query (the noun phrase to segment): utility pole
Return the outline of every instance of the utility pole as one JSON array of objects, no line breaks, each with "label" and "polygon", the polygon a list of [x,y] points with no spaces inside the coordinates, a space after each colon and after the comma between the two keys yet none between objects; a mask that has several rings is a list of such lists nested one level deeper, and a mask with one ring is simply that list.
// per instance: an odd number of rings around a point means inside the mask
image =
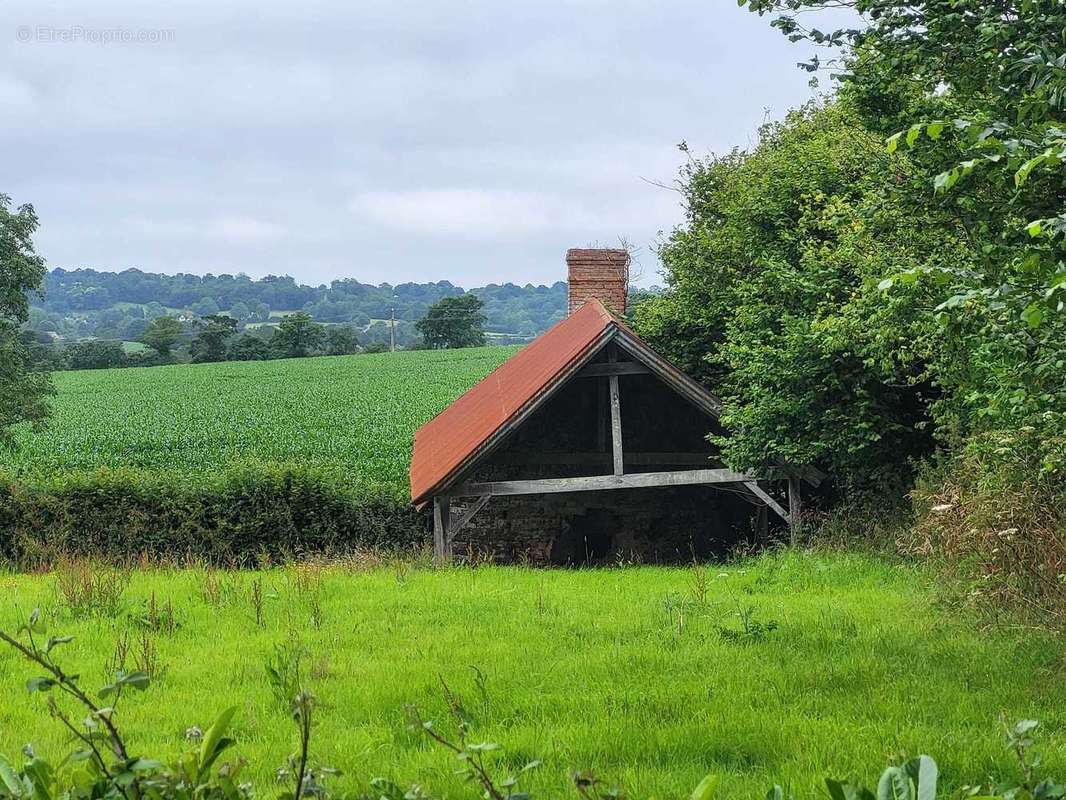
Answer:
[{"label": "utility pole", "polygon": [[395,352],[395,309],[390,307],[390,352]]}]

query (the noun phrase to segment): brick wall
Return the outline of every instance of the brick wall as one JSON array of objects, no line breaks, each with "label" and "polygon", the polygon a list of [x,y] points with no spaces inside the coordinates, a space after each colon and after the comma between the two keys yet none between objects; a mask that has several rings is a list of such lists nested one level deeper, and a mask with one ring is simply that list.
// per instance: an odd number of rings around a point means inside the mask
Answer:
[{"label": "brick wall", "polygon": [[624,249],[569,249],[566,256],[568,271],[568,314],[572,314],[591,298],[598,298],[609,310],[621,316],[625,312],[628,279],[629,255]]}]

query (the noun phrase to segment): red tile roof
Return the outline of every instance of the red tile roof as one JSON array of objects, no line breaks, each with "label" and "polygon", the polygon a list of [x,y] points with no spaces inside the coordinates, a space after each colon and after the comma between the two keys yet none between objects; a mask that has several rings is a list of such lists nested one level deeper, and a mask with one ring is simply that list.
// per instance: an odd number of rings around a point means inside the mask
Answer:
[{"label": "red tile roof", "polygon": [[572,315],[558,323],[514,355],[416,432],[410,472],[411,497],[415,505],[422,505],[480,450],[502,426],[554,385],[570,366],[582,358],[616,320],[599,300],[590,300]]}]

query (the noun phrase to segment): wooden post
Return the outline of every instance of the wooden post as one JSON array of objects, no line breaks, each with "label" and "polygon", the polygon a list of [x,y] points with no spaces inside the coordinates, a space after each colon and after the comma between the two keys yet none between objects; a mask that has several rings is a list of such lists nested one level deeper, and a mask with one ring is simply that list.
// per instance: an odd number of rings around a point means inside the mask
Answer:
[{"label": "wooden post", "polygon": [[800,491],[800,479],[791,476],[788,480],[789,513],[790,535],[790,545],[795,546],[798,544],[801,531],[802,505],[802,501]]},{"label": "wooden post", "polygon": [[449,528],[450,516],[450,499],[446,496],[436,496],[433,501],[434,545],[433,551],[435,563],[440,566],[451,561],[451,553]]},{"label": "wooden post", "polygon": [[597,401],[598,405],[597,414],[597,435],[596,450],[602,453],[606,453],[608,421],[608,381],[605,377],[596,381],[597,385]]},{"label": "wooden post", "polygon": [[761,546],[765,545],[768,539],[768,507],[764,505],[758,507],[755,525],[756,543]]},{"label": "wooden post", "polygon": [[[608,379],[611,416],[612,448],[613,460],[613,474],[622,475],[624,471],[624,464],[622,446],[620,407],[620,395],[618,374],[610,374]],[[608,347],[607,356],[608,364],[614,365],[617,361],[617,351],[613,345]]]},{"label": "wooden post", "polygon": [[622,443],[622,436],[620,412],[620,403],[619,380],[617,375],[609,376],[610,388],[611,416],[612,438],[613,465],[614,475],[622,475],[624,471],[624,465]]}]

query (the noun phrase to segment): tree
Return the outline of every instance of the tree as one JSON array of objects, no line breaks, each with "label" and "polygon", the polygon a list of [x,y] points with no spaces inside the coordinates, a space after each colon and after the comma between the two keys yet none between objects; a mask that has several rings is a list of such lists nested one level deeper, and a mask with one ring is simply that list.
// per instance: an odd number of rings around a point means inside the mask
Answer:
[{"label": "tree", "polygon": [[228,312],[230,316],[242,321],[247,319],[252,315],[248,305],[242,301],[238,301],[232,305]]},{"label": "tree", "polygon": [[36,425],[45,421],[50,409],[48,399],[54,392],[47,372],[32,372],[28,367],[29,354],[19,335],[20,327],[29,319],[29,304],[27,293],[38,290],[46,272],[44,260],[34,252],[32,237],[38,226],[38,219],[31,205],[22,205],[12,212],[10,198],[0,193],[0,444],[10,445],[12,441],[11,427],[24,420]]},{"label": "tree", "polygon": [[167,359],[171,357],[171,351],[181,332],[181,324],[173,317],[164,316],[156,318],[150,323],[143,336],[142,341],[157,351],[162,358]]},{"label": "tree", "polygon": [[416,327],[423,337],[428,348],[455,348],[481,346],[485,344],[484,326],[487,319],[482,311],[484,304],[480,298],[472,293],[456,297],[446,297],[430,306],[425,316],[417,322]]},{"label": "tree", "polygon": [[922,310],[932,305],[939,285],[933,273],[926,273],[891,300],[877,286],[884,275],[924,265],[966,265],[978,257],[950,216],[929,208],[917,212],[882,191],[887,181],[905,180],[914,169],[903,156],[887,153],[880,136],[868,132],[853,112],[838,103],[791,113],[783,123],[764,127],[755,150],[688,162],[680,181],[687,204],[687,221],[669,237],[660,250],[669,286],[664,294],[644,300],[636,309],[636,327],[655,347],[713,388],[725,402],[722,420],[730,435],[716,438],[730,467],[762,474],[772,474],[777,464],[822,466],[846,486],[899,485],[910,476],[912,461],[932,451],[931,404],[939,394],[930,379],[930,365],[941,359],[938,325]]},{"label": "tree", "polygon": [[359,343],[354,331],[350,326],[332,326],[327,329],[326,340],[326,354],[331,355],[342,355],[356,353],[359,348]]},{"label": "tree", "polygon": [[52,339],[48,334],[30,329],[25,329],[19,333],[19,339],[25,350],[25,360],[26,368],[32,372],[48,372],[62,367],[62,355],[54,345]]},{"label": "tree", "polygon": [[64,354],[68,368],[74,370],[124,367],[129,365],[129,358],[122,347],[121,343],[105,341],[88,341],[71,345],[65,348]]},{"label": "tree", "polygon": [[210,315],[203,318],[197,322],[199,331],[191,346],[191,352],[194,362],[214,362],[226,360],[227,354],[227,341],[236,331],[238,322],[235,318],[228,316]]},{"label": "tree", "polygon": [[[980,257],[964,264],[921,265],[884,275],[879,283],[887,295],[896,295],[935,268],[942,290],[927,312],[939,321],[950,355],[939,363],[937,379],[944,397],[936,404],[942,430],[955,450],[981,465],[972,474],[1007,473],[1053,479],[1047,485],[1064,485],[1066,470],[1066,298],[1066,73],[1061,55],[1066,6],[1052,0],[749,0],[748,7],[760,14],[777,13],[773,25],[792,38],[828,47],[841,81],[840,93],[862,116],[867,127],[883,136],[888,151],[904,151],[919,171],[919,187],[887,185],[884,191],[917,208],[936,207],[950,214]],[[865,16],[862,29],[827,32],[810,27],[811,12],[848,5]]]},{"label": "tree", "polygon": [[274,354],[269,342],[260,336],[252,333],[244,333],[232,341],[229,347],[228,358],[235,361],[249,361],[268,360],[272,358]]},{"label": "tree", "polygon": [[212,297],[206,297],[190,305],[192,311],[198,316],[205,317],[219,314],[220,308],[216,300]]},{"label": "tree", "polygon": [[297,312],[284,317],[271,340],[271,345],[278,354],[284,357],[304,357],[322,344],[325,338],[325,331],[322,325],[316,324],[307,312]]}]

